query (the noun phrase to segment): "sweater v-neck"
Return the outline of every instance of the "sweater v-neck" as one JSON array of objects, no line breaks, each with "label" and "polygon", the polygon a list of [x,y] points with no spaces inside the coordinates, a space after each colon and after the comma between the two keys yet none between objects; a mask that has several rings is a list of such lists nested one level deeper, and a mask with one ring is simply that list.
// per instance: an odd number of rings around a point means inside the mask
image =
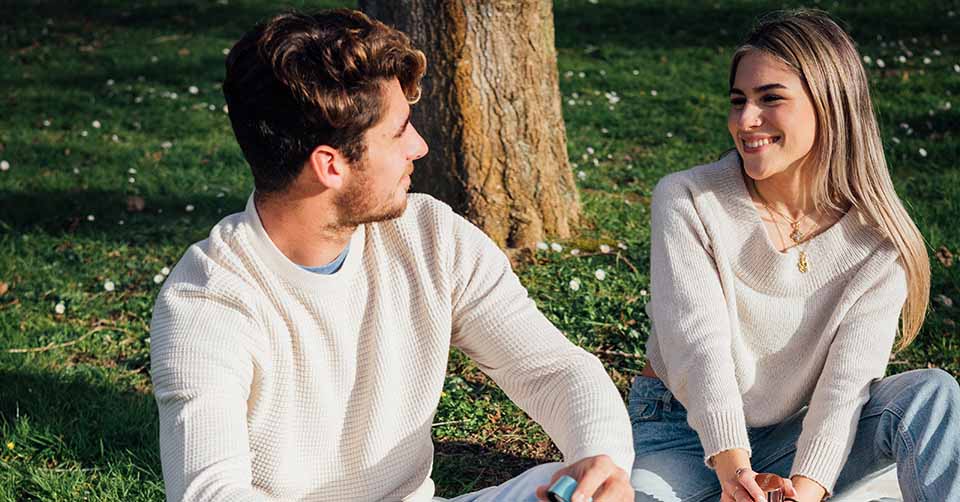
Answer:
[{"label": "sweater v-neck", "polygon": [[731,152],[721,161],[719,167],[709,174],[710,181],[715,187],[719,201],[731,218],[735,249],[728,250],[736,253],[731,260],[738,277],[752,288],[776,296],[806,296],[844,275],[859,264],[883,242],[881,234],[869,225],[861,212],[854,206],[829,227],[804,243],[803,249],[809,259],[809,270],[801,273],[797,266],[799,249],[794,247],[782,252],[773,246],[759,213],[749,193],[737,155]]}]

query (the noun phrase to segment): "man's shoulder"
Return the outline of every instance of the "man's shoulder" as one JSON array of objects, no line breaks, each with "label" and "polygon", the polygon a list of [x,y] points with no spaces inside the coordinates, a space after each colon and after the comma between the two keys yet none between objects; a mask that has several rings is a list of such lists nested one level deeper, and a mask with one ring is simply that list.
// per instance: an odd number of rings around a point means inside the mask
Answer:
[{"label": "man's shoulder", "polygon": [[400,217],[371,224],[368,228],[372,230],[374,235],[380,234],[385,236],[389,235],[406,241],[413,240],[443,240],[444,236],[449,234],[451,226],[459,216],[455,214],[450,206],[428,194],[420,193],[408,194],[407,208]]},{"label": "man's shoulder", "polygon": [[424,193],[413,193],[408,195],[408,207],[401,219],[409,218],[415,221],[423,219],[444,219],[449,218],[454,214],[452,208],[446,203],[435,198],[431,195]]},{"label": "man's shoulder", "polygon": [[237,213],[226,217],[212,227],[208,237],[189,246],[171,272],[158,296],[158,301],[171,296],[198,295],[224,296],[233,298],[237,301],[247,301],[254,296],[250,293],[251,273],[249,266],[249,253],[244,244],[249,237],[244,235],[246,231],[243,213]]}]

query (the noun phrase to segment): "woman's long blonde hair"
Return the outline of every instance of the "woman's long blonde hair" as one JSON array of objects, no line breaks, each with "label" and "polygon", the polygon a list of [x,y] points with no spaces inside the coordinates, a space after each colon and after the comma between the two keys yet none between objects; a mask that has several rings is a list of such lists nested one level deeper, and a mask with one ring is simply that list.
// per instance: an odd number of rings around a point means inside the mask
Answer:
[{"label": "woman's long blonde hair", "polygon": [[930,266],[924,240],[896,193],[890,177],[869,92],[867,77],[852,39],[825,13],[814,10],[780,11],[762,19],[734,54],[730,71],[730,86],[733,87],[739,60],[752,51],[761,51],[780,60],[795,71],[808,87],[817,118],[817,139],[810,165],[823,166],[813,173],[813,194],[817,207],[840,211],[850,206],[858,208],[884,232],[897,248],[907,276],[908,294],[901,315],[902,322],[898,350],[905,348],[915,339],[924,321],[929,300]]}]

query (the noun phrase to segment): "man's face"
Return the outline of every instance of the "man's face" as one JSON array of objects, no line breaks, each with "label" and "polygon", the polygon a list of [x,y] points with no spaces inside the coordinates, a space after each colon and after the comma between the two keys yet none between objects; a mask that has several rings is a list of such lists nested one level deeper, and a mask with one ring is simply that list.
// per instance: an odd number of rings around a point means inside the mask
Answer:
[{"label": "man's face", "polygon": [[349,179],[344,190],[337,200],[341,225],[350,226],[392,219],[402,215],[406,207],[414,160],[421,158],[428,152],[428,146],[410,122],[410,107],[397,78],[383,84],[383,91],[386,108],[384,116],[378,123],[365,132],[364,137],[366,147],[363,159],[351,166]]}]

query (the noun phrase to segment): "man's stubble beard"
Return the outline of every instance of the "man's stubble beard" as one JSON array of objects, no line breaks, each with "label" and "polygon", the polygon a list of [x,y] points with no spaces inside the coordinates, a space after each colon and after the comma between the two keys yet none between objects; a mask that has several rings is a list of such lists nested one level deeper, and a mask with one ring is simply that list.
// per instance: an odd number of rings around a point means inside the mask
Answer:
[{"label": "man's stubble beard", "polygon": [[407,204],[407,194],[405,193],[401,201],[392,207],[370,207],[376,202],[371,200],[376,195],[367,189],[369,178],[366,173],[367,166],[361,160],[354,171],[357,175],[349,188],[336,198],[335,203],[340,216],[338,223],[342,227],[353,227],[363,224],[385,221],[397,218],[404,214]]}]

